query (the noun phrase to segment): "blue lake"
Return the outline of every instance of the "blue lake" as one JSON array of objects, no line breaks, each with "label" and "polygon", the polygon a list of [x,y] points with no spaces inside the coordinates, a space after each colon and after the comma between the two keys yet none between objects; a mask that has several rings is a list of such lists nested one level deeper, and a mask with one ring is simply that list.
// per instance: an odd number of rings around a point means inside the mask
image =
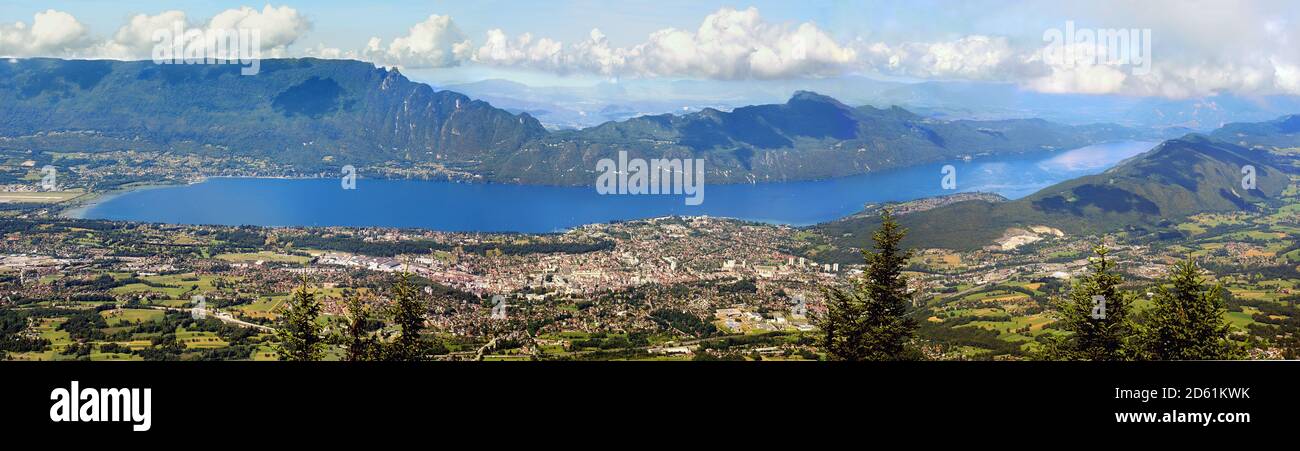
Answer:
[{"label": "blue lake", "polygon": [[[1151,142],[1119,142],[1055,152],[982,158],[923,165],[856,176],[817,181],[737,185],[707,185],[707,177],[702,205],[686,206],[681,195],[599,195],[593,187],[563,187],[400,180],[359,179],[355,190],[342,190],[339,179],[214,178],[199,184],[144,189],[113,196],[86,208],[79,216],[87,218],[189,224],[288,226],[364,226],[409,227],[448,231],[523,232],[554,232],[585,224],[673,215],[706,215],[794,225],[808,225],[836,219],[860,211],[865,203],[906,200],[970,191],[994,192],[1015,200],[1054,183],[1102,171],[1155,145]],[[956,167],[957,190],[943,190],[941,169],[946,163]]]}]

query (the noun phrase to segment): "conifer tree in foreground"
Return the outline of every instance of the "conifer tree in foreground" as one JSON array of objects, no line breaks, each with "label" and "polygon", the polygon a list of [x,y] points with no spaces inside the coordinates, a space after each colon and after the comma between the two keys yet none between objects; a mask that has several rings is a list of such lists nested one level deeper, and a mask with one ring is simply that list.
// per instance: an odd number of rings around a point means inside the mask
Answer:
[{"label": "conifer tree in foreground", "polygon": [[420,299],[418,289],[411,283],[409,274],[403,271],[393,289],[393,319],[399,330],[399,336],[389,346],[387,356],[389,360],[410,361],[427,359],[432,350],[430,344],[420,336],[425,326],[426,306]]},{"label": "conifer tree in foreground", "polygon": [[911,250],[904,250],[899,246],[907,231],[897,224],[890,210],[884,209],[881,213],[882,226],[873,233],[874,250],[862,250],[867,267],[861,277],[853,282],[853,290],[830,288],[822,290],[826,298],[827,312],[820,325],[822,330],[821,345],[832,360],[866,361],[898,360],[910,358],[907,347],[917,328],[916,321],[905,316],[911,302],[911,296],[907,291],[907,281],[902,272],[912,254]]},{"label": "conifer tree in foreground", "polygon": [[345,327],[345,336],[342,344],[345,348],[345,361],[365,361],[377,359],[377,343],[374,337],[370,336],[366,328],[368,324],[373,318],[373,313],[369,305],[359,296],[351,296],[344,300],[347,311],[347,315]]},{"label": "conifer tree in foreground", "polygon": [[1115,261],[1107,257],[1109,250],[1104,246],[1099,246],[1094,249],[1096,256],[1089,258],[1089,272],[1077,280],[1068,296],[1057,304],[1061,328],[1071,333],[1064,337],[1058,337],[1045,345],[1044,357],[1056,360],[1079,360],[1102,361],[1127,360],[1132,357],[1129,340],[1134,332],[1129,315],[1133,295],[1118,289],[1123,279],[1115,270]]},{"label": "conifer tree in foreground", "polygon": [[864,341],[859,323],[864,303],[859,295],[863,290],[859,281],[855,280],[853,290],[843,290],[835,288],[822,288],[826,303],[826,312],[818,325],[822,334],[819,338],[819,345],[831,360],[843,360],[856,361],[865,359]]},{"label": "conifer tree in foreground", "polygon": [[323,358],[325,341],[322,332],[322,327],[317,321],[321,311],[321,307],[314,294],[308,290],[307,281],[303,278],[299,287],[286,303],[278,321],[275,334],[277,339],[277,351],[282,360],[295,361],[313,361]]},{"label": "conifer tree in foreground", "polygon": [[1241,349],[1229,340],[1230,326],[1225,317],[1226,311],[1222,286],[1217,284],[1207,287],[1201,276],[1201,271],[1194,261],[1187,260],[1174,266],[1165,280],[1156,287],[1151,310],[1145,312],[1141,338],[1141,358],[1156,360],[1199,360],[1240,358]]}]

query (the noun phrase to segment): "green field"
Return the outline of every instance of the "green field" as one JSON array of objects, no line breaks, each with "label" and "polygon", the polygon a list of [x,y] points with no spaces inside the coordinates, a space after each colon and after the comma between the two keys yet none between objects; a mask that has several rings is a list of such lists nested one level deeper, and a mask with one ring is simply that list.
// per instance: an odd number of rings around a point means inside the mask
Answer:
[{"label": "green field", "polygon": [[177,342],[182,344],[188,349],[205,349],[222,348],[228,346],[227,342],[223,340],[216,334],[212,332],[196,331],[187,331],[183,329],[178,329],[176,333],[176,338]]},{"label": "green field", "polygon": [[310,261],[310,257],[284,254],[267,251],[261,251],[254,253],[229,253],[216,255],[215,258],[233,262],[255,262],[260,261],[267,262],[304,264]]},{"label": "green field", "polygon": [[198,276],[192,273],[182,274],[150,276],[141,277],[141,279],[148,282],[154,286],[143,283],[136,283],[125,285],[111,289],[110,292],[114,294],[128,294],[152,292],[161,294],[170,299],[184,299],[188,295],[214,291],[213,282],[217,277],[209,275]]},{"label": "green field", "polygon": [[155,321],[163,318],[164,314],[163,310],[149,309],[116,309],[102,311],[101,314],[110,326],[117,326],[125,324],[131,324]]}]

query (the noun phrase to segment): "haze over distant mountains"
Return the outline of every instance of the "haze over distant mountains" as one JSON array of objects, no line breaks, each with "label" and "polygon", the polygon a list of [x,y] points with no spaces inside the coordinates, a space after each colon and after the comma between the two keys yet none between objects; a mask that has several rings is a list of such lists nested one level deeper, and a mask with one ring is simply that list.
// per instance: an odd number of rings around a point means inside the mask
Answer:
[{"label": "haze over distant mountains", "polygon": [[545,183],[582,184],[597,159],[610,157],[625,149],[632,157],[706,158],[709,183],[748,183],[832,178],[969,156],[1034,152],[1073,148],[1104,141],[1157,138],[1156,132],[1103,124],[1078,126],[1063,125],[1037,119],[986,121],[951,121],[926,118],[900,108],[851,107],[832,98],[808,91],[799,91],[783,103],[741,107],[728,112],[707,108],[694,114],[643,116],[576,131],[559,131],[524,145],[521,151],[500,162],[499,170],[524,183]]},{"label": "haze over distant mountains", "polygon": [[538,184],[583,185],[594,183],[596,162],[625,150],[635,158],[705,158],[709,183],[786,181],[834,177],[971,155],[1015,153],[1071,148],[1104,141],[1160,137],[1160,131],[1108,125],[1064,125],[1037,119],[983,121],[930,119],[899,108],[850,107],[831,97],[801,90],[782,103],[740,107],[730,111],[711,109],[680,115],[643,116],[580,130],[548,131],[529,113],[514,114],[462,94],[412,82],[400,73],[357,61],[308,59],[264,60],[259,75],[241,76],[236,65],[159,65],[148,62],[84,61],[25,59],[0,64],[0,135],[8,137],[0,146],[22,150],[151,150],[260,158],[295,167],[305,173],[335,170],[343,165],[434,163],[491,181]]},{"label": "haze over distant mountains", "polygon": [[1300,114],[1294,114],[1285,116],[1272,120],[1260,122],[1236,122],[1228,124],[1212,133],[1213,137],[1224,141],[1233,142],[1243,146],[1274,148],[1287,148],[1300,147]]},{"label": "haze over distant mountains", "polygon": [[1186,131],[1210,131],[1230,122],[1267,120],[1300,110],[1300,97],[1283,95],[1248,97],[1226,93],[1204,98],[1175,99],[1113,95],[1058,94],[1030,91],[1009,83],[961,81],[937,81],[915,82],[883,81],[858,75],[834,78],[790,80],[758,80],[739,85],[707,80],[623,80],[584,86],[532,86],[505,80],[489,80],[443,86],[515,112],[529,112],[549,128],[583,128],[614,120],[622,120],[641,115],[698,111],[707,107],[727,110],[740,106],[782,102],[795,90],[815,91],[852,105],[896,105],[925,116],[944,118],[986,119],[1039,118],[1066,124],[1111,123],[1142,128],[1182,128]]}]

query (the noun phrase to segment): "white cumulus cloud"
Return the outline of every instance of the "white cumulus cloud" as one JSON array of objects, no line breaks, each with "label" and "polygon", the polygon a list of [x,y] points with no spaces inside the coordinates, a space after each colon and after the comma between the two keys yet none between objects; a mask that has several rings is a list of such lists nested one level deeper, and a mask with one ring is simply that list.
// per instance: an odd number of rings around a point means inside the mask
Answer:
[{"label": "white cumulus cloud", "polygon": [[179,23],[184,25],[187,21],[185,13],[177,10],[171,10],[154,15],[138,14],[133,16],[110,39],[99,44],[87,52],[97,57],[117,59],[140,59],[149,58],[154,44],[153,37],[155,30],[172,30],[175,24]]},{"label": "white cumulus cloud", "polygon": [[276,8],[267,4],[261,11],[248,7],[223,11],[212,18],[207,25],[207,29],[221,29],[228,30],[243,29],[258,30],[260,35],[260,43],[263,52],[269,52],[277,56],[285,56],[288,47],[294,43],[311,28],[311,23],[306,17],[293,8],[286,6]]},{"label": "white cumulus cloud", "polygon": [[764,20],[755,7],[742,10],[723,8],[705,17],[696,30],[666,28],[651,33],[645,42],[629,47],[612,47],[600,29],[593,29],[588,39],[567,45],[547,38],[536,39],[528,32],[510,40],[501,30],[490,30],[486,40],[474,54],[474,61],[485,64],[550,70],[595,72],[602,75],[644,77],[673,76],[718,79],[764,79],[838,75],[851,68],[857,58],[855,50],[839,42],[812,23],[793,25],[772,23]]},{"label": "white cumulus cloud", "polygon": [[450,16],[441,16],[433,13],[424,21],[411,26],[406,35],[395,38],[386,46],[382,45],[382,40],[377,37],[371,37],[363,56],[383,64],[412,67],[449,67],[458,65],[471,56],[472,45]]},{"label": "white cumulus cloud", "polygon": [[886,74],[932,79],[1002,80],[1041,70],[1026,64],[1024,55],[1014,48],[1005,37],[978,35],[972,35],[949,41],[927,42],[910,42],[891,45],[883,42],[859,43],[867,68]]},{"label": "white cumulus cloud", "polygon": [[289,48],[311,28],[311,24],[303,14],[291,7],[267,5],[260,10],[249,7],[244,7],[222,11],[205,22],[192,22],[183,11],[172,10],[154,14],[135,14],[109,38],[97,40],[90,38],[86,27],[70,14],[52,10],[37,14],[31,26],[21,22],[10,25],[0,25],[0,54],[8,56],[44,56],[78,58],[149,59],[155,44],[154,37],[157,30],[173,31],[178,24],[185,30],[248,30],[257,32],[262,57],[275,57],[290,56]]},{"label": "white cumulus cloud", "polygon": [[15,57],[60,56],[77,50],[88,44],[87,28],[69,13],[51,9],[35,14],[32,23],[18,22],[10,24],[0,24],[0,55]]},{"label": "white cumulus cloud", "polygon": [[500,29],[488,30],[485,42],[475,50],[472,59],[477,62],[505,66],[524,66],[553,71],[563,71],[568,62],[563,51],[563,44],[557,41],[546,38],[536,39],[529,33],[525,33],[512,40]]}]

